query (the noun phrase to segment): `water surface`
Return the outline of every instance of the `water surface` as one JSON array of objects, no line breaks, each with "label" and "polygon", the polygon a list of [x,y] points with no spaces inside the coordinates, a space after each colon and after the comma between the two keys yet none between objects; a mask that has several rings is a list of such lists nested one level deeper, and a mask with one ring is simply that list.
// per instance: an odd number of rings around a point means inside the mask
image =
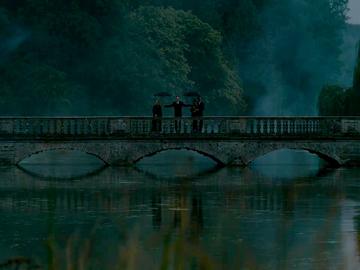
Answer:
[{"label": "water surface", "polygon": [[135,168],[105,168],[93,161],[77,164],[74,160],[86,160],[79,155],[72,156],[72,160],[67,158],[57,158],[64,162],[55,166],[52,158],[23,164],[23,169],[12,167],[0,167],[0,236],[0,263],[13,258],[27,258],[44,269],[360,269],[359,259],[360,227],[360,168],[330,169],[310,156],[305,159],[296,153],[282,163],[275,157],[261,159],[249,168],[229,168],[219,169],[211,162],[196,155],[184,156],[177,152],[160,155],[143,161]]}]

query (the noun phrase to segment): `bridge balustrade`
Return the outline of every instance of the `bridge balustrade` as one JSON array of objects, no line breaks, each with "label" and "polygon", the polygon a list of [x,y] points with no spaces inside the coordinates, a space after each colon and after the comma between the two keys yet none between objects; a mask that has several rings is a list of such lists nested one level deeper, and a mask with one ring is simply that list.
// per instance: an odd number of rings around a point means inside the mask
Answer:
[{"label": "bridge balustrade", "polygon": [[5,138],[11,137],[52,138],[75,138],[136,137],[146,138],[163,137],[199,137],[203,138],[222,137],[247,137],[251,138],[298,137],[304,138],[309,137],[360,137],[360,118],[356,117],[214,117],[192,118],[187,117],[181,118],[168,118],[154,119],[150,117],[56,117],[52,118],[48,117],[8,117],[6,118],[0,118],[0,137]]}]

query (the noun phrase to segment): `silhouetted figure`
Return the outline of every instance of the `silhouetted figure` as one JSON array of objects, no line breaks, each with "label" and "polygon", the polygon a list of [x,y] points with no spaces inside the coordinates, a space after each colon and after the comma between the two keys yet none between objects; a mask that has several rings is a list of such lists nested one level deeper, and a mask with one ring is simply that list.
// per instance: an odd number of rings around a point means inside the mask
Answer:
[{"label": "silhouetted figure", "polygon": [[176,132],[180,132],[181,130],[181,123],[182,111],[183,107],[189,107],[192,105],[187,105],[183,102],[181,101],[179,96],[176,96],[176,102],[175,100],[172,104],[166,105],[164,106],[167,107],[173,107],[174,109],[174,117],[178,119],[175,119],[175,130]]},{"label": "silhouetted figure", "polygon": [[198,131],[201,132],[202,132],[203,126],[203,121],[202,117],[204,116],[205,105],[201,97],[199,95],[197,103],[198,109],[198,116],[200,119],[198,123]]},{"label": "silhouetted figure", "polygon": [[161,132],[162,120],[161,122],[162,114],[162,108],[161,104],[159,100],[157,100],[153,107],[152,111],[153,113],[152,127],[152,131],[157,132]]},{"label": "silhouetted figure", "polygon": [[195,133],[199,131],[199,127],[198,122],[199,122],[197,118],[199,117],[199,110],[198,101],[195,99],[194,99],[190,109],[191,115],[193,119],[192,122],[192,132],[196,132]]}]

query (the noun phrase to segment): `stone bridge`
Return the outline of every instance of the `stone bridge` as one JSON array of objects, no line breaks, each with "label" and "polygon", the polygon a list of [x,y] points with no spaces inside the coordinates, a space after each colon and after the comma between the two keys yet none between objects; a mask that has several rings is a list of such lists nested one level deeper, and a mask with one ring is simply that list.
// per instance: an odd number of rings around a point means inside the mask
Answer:
[{"label": "stone bridge", "polygon": [[30,156],[41,152],[61,149],[81,151],[97,157],[107,164],[116,166],[131,165],[145,157],[170,149],[186,149],[194,151],[209,157],[214,160],[220,165],[237,165],[246,166],[257,158],[270,152],[282,149],[299,149],[308,151],[336,166],[360,164],[360,117],[226,117],[204,117],[200,119],[186,118],[179,119],[169,118],[153,119],[149,117],[88,117],[24,118],[0,118],[0,163],[5,164],[11,164],[15,165]]}]

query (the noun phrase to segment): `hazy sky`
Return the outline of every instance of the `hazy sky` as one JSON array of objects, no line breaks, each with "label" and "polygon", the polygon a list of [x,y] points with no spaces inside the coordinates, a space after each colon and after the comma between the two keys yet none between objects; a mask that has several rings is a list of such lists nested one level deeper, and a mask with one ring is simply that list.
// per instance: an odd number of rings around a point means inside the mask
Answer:
[{"label": "hazy sky", "polygon": [[360,0],[349,0],[349,10],[350,8],[349,15],[350,19],[349,20],[350,23],[359,24],[360,24]]}]

